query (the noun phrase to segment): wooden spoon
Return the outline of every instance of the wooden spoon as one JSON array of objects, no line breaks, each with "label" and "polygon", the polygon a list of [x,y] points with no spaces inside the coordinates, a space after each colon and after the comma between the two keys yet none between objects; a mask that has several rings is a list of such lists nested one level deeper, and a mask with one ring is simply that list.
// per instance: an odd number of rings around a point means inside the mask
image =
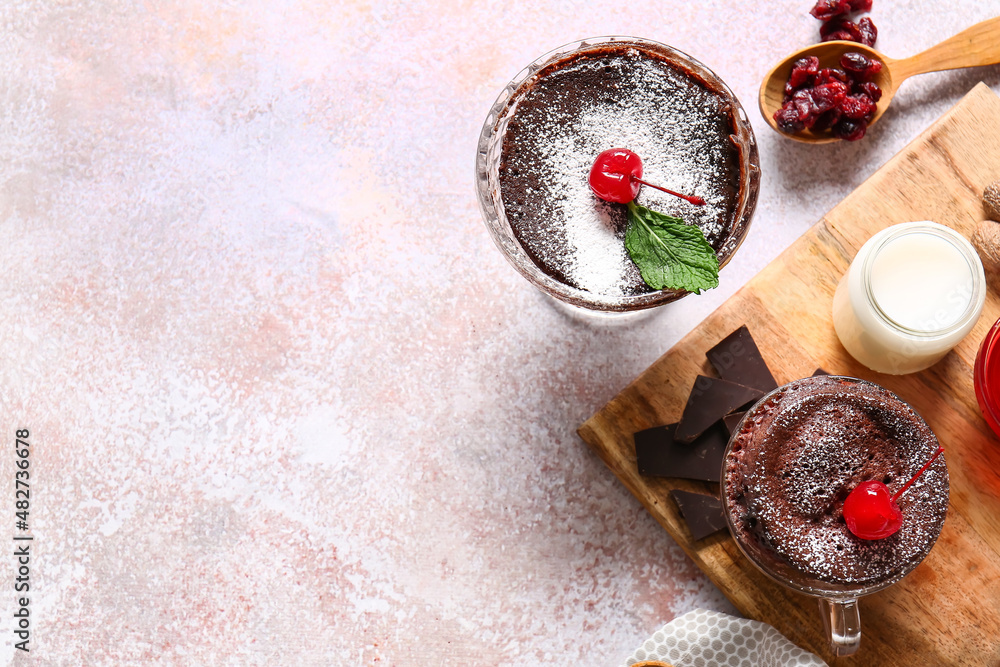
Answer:
[{"label": "wooden spoon", "polygon": [[[850,41],[832,41],[813,45],[796,51],[784,59],[765,76],[759,92],[759,107],[766,121],[777,131],[777,125],[773,117],[784,101],[784,89],[794,62],[806,56],[817,56],[821,67],[839,67],[840,56],[851,50],[882,61],[884,67],[872,80],[884,91],[869,127],[882,116],[903,81],[913,75],[936,71],[994,64],[1000,63],[1000,16],[977,24],[946,40],[920,53],[905,59],[891,59],[870,47]],[[795,134],[781,133],[786,137],[806,143],[824,143],[839,141],[827,131],[816,133],[806,130]]]}]

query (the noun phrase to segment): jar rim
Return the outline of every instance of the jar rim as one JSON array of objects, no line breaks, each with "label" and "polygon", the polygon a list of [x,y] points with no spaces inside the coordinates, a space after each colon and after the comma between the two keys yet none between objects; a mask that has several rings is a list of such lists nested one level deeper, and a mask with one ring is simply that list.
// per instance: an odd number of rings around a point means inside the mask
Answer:
[{"label": "jar rim", "polygon": [[[861,278],[866,297],[876,316],[887,326],[902,334],[922,340],[941,338],[961,329],[969,323],[970,319],[978,316],[985,289],[985,276],[977,253],[967,240],[949,227],[930,221],[897,224],[883,231],[884,237],[880,239],[868,254],[863,264]],[[879,303],[874,291],[872,280],[872,273],[875,261],[881,252],[891,243],[904,236],[916,233],[929,233],[949,243],[960,252],[967,263],[972,280],[972,292],[967,306],[960,316],[947,326],[936,329],[915,329],[899,322],[888,314]]]}]

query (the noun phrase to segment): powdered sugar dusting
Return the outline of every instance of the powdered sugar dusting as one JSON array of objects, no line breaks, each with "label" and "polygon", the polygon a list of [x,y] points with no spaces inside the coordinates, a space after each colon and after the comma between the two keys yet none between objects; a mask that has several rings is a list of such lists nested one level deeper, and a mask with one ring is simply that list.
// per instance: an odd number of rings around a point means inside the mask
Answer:
[{"label": "powdered sugar dusting", "polygon": [[582,289],[602,294],[617,295],[625,293],[622,284],[635,283],[636,277],[630,269],[630,260],[623,244],[624,220],[619,210],[616,215],[615,207],[596,198],[590,188],[587,179],[593,159],[587,156],[580,137],[566,134],[552,138],[552,142],[539,157],[544,169],[554,176],[548,182],[543,196],[551,200],[550,214],[554,222],[565,223],[562,230],[563,239],[557,243],[550,238],[535,245],[541,249],[537,256],[545,263],[565,261],[563,269],[568,282]]},{"label": "powdered sugar dusting", "polygon": [[697,206],[647,187],[641,191],[637,203],[698,225],[718,252],[731,226],[739,183],[739,153],[729,138],[731,123],[723,98],[665,60],[631,46],[617,45],[570,57],[542,71],[515,95],[516,107],[504,138],[500,172],[502,201],[512,229],[531,258],[551,275],[575,287],[612,297],[650,292],[624,249],[625,207],[600,201],[591,192],[587,178],[595,157],[608,148],[628,148],[643,157],[645,179],[673,190],[704,197],[706,206]]}]

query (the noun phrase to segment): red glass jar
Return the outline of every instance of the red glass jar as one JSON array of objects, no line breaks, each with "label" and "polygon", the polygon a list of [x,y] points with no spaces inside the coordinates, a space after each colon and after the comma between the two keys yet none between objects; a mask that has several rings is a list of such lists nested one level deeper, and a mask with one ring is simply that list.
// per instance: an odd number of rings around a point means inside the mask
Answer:
[{"label": "red glass jar", "polygon": [[998,320],[990,330],[981,345],[975,361],[974,372],[974,385],[977,398],[981,411],[988,424],[995,433],[1000,437],[1000,320]]}]

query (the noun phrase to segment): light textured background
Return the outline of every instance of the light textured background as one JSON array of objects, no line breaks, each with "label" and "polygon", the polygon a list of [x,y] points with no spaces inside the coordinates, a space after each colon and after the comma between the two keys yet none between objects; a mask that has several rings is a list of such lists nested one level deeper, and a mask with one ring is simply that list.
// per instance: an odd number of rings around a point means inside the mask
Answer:
[{"label": "light textured background", "polygon": [[[862,143],[807,147],[774,135],[755,111],[759,78],[782,54],[818,39],[810,2],[651,1],[611,2],[347,2],[279,0],[245,2],[12,0],[0,4],[0,438],[0,461],[0,541],[13,544],[14,429],[31,429],[32,657],[37,664],[404,665],[605,665],[618,663],[663,623],[695,607],[735,611],[576,436],[574,429],[981,79],[1000,92],[1000,67],[925,75],[904,85],[890,111]],[[632,34],[666,42],[704,61],[731,85],[753,119],[762,152],[763,188],[752,232],[715,289],[624,327],[597,327],[572,320],[555,309],[506,264],[482,226],[473,189],[473,154],[486,111],[506,82],[528,62],[562,43],[602,34]],[[1000,0],[874,0],[880,48],[893,58],[909,55],[1000,11]],[[0,565],[0,661],[21,663],[12,645],[13,558]]]}]

